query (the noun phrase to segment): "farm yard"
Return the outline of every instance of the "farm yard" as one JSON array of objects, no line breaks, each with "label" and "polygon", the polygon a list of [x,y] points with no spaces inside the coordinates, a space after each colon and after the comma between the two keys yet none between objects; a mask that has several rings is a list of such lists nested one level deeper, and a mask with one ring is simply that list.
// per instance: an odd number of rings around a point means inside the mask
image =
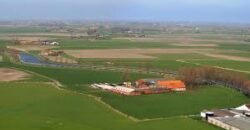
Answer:
[{"label": "farm yard", "polygon": [[[15,130],[17,127],[21,129],[55,129],[65,130],[76,129],[99,130],[113,130],[117,129],[126,130],[154,129],[161,130],[169,129],[174,130],[220,130],[220,128],[215,127],[204,122],[198,117],[199,112],[205,109],[218,109],[235,107],[244,104],[250,103],[250,99],[240,92],[222,85],[215,84],[211,85],[207,84],[194,87],[187,86],[187,92],[174,92],[151,95],[143,95],[131,97],[107,92],[102,90],[90,88],[90,85],[96,83],[107,83],[114,84],[121,83],[127,80],[134,82],[139,79],[156,78],[162,78],[173,79],[178,78],[178,71],[184,67],[193,68],[203,66],[208,66],[241,73],[249,78],[250,76],[249,64],[250,58],[250,45],[237,31],[223,32],[216,34],[206,31],[199,33],[188,32],[158,33],[148,33],[145,38],[137,37],[129,37],[113,36],[109,39],[104,39],[86,38],[86,30],[78,30],[75,27],[75,35],[80,35],[84,38],[72,38],[71,34],[65,30],[60,30],[56,31],[50,28],[30,27],[0,27],[4,29],[0,31],[0,51],[4,48],[0,64],[0,115],[0,129]],[[28,54],[51,63],[58,62],[62,64],[61,66],[41,66],[22,63],[8,50],[14,50]],[[12,36],[15,31],[15,37],[28,38],[23,40],[52,39],[60,44],[55,46],[43,45],[17,45],[10,39],[5,38]],[[45,51],[50,52],[63,52],[63,54],[54,56],[42,55],[40,54]],[[73,62],[61,62],[57,59],[65,59]],[[248,33],[245,37],[249,37]]]}]

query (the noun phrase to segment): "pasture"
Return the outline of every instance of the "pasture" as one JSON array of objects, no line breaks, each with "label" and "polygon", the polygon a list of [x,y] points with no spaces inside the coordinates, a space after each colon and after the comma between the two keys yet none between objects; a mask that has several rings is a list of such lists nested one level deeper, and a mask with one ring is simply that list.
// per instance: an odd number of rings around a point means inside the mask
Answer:
[{"label": "pasture", "polygon": [[[76,92],[94,95],[101,98],[105,102],[110,105],[114,108],[128,115],[134,116],[136,118],[143,119],[152,118],[171,117],[196,114],[200,111],[204,109],[213,108],[234,107],[247,102],[250,102],[250,100],[239,92],[220,86],[204,86],[198,89],[191,90],[185,93],[172,93],[156,95],[150,95],[134,97],[126,97],[118,95],[112,94],[98,90],[94,90],[89,87],[90,84],[95,83],[117,83],[122,82],[122,73],[115,72],[101,71],[86,70],[80,69],[50,68],[42,67],[22,66],[16,66],[16,67],[32,71],[58,81],[62,84],[65,85],[65,89],[71,90]],[[130,73],[131,82],[141,78],[149,78],[156,77],[153,75],[145,75],[133,73]]]},{"label": "pasture", "polygon": [[82,129],[93,130],[113,130],[117,129],[124,130],[149,130],[153,129],[162,130],[168,129],[177,130],[181,130],[185,128],[187,130],[219,130],[219,129],[204,123],[191,118],[182,117],[178,118],[159,120],[154,121],[136,122],[130,120],[114,112],[92,98],[87,96],[75,93],[68,91],[61,91],[50,85],[41,83],[1,83],[0,92],[0,115],[1,113],[0,122],[0,129],[9,130],[23,129],[30,130],[50,129],[57,130]]},{"label": "pasture", "polygon": [[180,116],[191,115],[195,115],[200,112],[200,110],[216,108],[234,107],[246,103],[250,103],[250,100],[239,92],[220,86],[203,86],[199,88],[183,93],[170,93],[155,95],[147,95],[135,97],[126,97],[112,94],[103,92],[102,93],[98,92],[97,93],[93,92],[92,94],[102,97],[102,100],[106,102],[115,108],[127,114],[135,117],[141,119],[149,119]]}]

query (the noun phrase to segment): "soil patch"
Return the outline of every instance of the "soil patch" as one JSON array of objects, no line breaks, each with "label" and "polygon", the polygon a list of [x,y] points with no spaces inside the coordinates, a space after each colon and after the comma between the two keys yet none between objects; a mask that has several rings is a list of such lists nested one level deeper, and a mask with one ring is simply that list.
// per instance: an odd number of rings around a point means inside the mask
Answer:
[{"label": "soil patch", "polygon": [[103,49],[100,49],[96,50],[63,50],[65,53],[71,56],[78,58],[157,58],[151,55],[158,54],[190,54],[200,52],[210,52],[214,50],[212,49],[109,49],[101,50]]},{"label": "soil patch", "polygon": [[14,69],[4,68],[0,68],[0,81],[14,81],[28,79],[30,75],[22,71],[19,71]]}]

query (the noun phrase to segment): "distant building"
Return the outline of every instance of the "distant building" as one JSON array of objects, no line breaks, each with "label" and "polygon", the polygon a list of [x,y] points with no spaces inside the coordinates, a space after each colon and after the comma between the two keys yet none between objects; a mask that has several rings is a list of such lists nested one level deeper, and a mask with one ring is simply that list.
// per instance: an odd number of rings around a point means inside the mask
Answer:
[{"label": "distant building", "polygon": [[41,45],[51,45],[56,46],[54,45],[59,45],[59,43],[54,41],[53,41],[43,40],[45,41],[40,41]]},{"label": "distant building", "polygon": [[236,108],[230,109],[218,109],[206,111],[206,110],[201,112],[201,117],[209,123],[217,126],[222,128],[226,130],[250,130],[250,105],[243,105],[241,106]]}]

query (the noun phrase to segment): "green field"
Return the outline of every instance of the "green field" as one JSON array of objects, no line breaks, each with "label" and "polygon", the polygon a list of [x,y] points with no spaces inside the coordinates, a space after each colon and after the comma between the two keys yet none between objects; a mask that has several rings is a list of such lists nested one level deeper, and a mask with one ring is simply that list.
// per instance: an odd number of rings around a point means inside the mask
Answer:
[{"label": "green field", "polygon": [[132,42],[128,40],[117,40],[119,39],[111,40],[98,40],[92,41],[88,40],[76,39],[72,40],[68,39],[58,39],[58,41],[60,44],[60,49],[109,49],[126,48],[163,48],[161,47],[166,48],[173,47],[167,43],[155,42]]},{"label": "green field", "polygon": [[[250,100],[244,96],[240,93],[233,90],[222,87],[214,86],[206,86],[196,90],[191,90],[185,93],[174,93],[155,95],[151,95],[135,97],[126,97],[112,94],[105,92],[90,89],[89,84],[102,82],[100,83],[117,83],[122,82],[121,73],[104,71],[93,71],[89,70],[69,69],[46,68],[18,66],[21,68],[41,74],[56,80],[60,82],[67,87],[66,89],[72,90],[81,93],[85,93],[94,95],[102,98],[103,101],[109,104],[116,109],[121,111],[127,114],[135,117],[140,119],[151,118],[169,117],[176,116],[197,114],[204,109],[215,108],[234,107],[247,102],[250,102]],[[130,76],[132,81],[136,80],[136,79],[152,77],[154,75],[147,75],[135,74],[131,73]]]},{"label": "green field", "polygon": [[49,85],[39,83],[1,83],[0,92],[0,115],[1,113],[0,122],[0,129],[7,130],[15,130],[19,129],[34,130],[48,129],[59,130],[69,130],[73,129],[84,130],[113,130],[117,129],[126,130],[149,130],[153,129],[162,130],[169,129],[176,130],[180,130],[184,129],[189,130],[219,130],[214,127],[199,121],[189,118],[178,118],[141,122],[134,122],[130,120],[115,113],[92,98],[87,96],[71,92],[60,91]]},{"label": "green field", "polygon": [[[86,69],[60,68],[42,67],[28,66],[12,64],[7,66],[11,66],[27,70],[38,73],[39,74],[44,75],[48,77],[56,80],[67,86],[72,87],[75,85],[79,85],[97,83],[101,83],[105,82],[110,83],[118,83],[123,82],[122,79],[122,72],[101,71],[89,70]],[[141,78],[146,78],[155,77],[155,75],[149,75],[134,73],[130,73],[129,76],[131,81],[134,81]]]},{"label": "green field", "polygon": [[[163,71],[178,71],[180,68],[185,67],[192,67],[195,65],[179,62],[175,60],[190,60],[194,59],[205,60],[203,59],[210,60],[216,60],[216,58],[205,56],[198,54],[184,54],[186,55],[180,54],[165,54],[163,55],[151,55],[157,57],[154,59],[79,59],[80,63],[86,65],[101,65],[115,67],[121,67],[147,69],[153,69]],[[108,65],[107,62],[112,63],[112,65]]]},{"label": "green field", "polygon": [[250,67],[250,62],[235,61],[229,60],[190,60],[191,63],[198,63],[202,65],[217,66],[228,68],[229,68],[241,71],[250,71],[249,65]]},{"label": "green field", "polygon": [[106,102],[110,104],[115,108],[123,112],[133,116],[141,119],[154,118],[169,117],[185,115],[190,115],[199,113],[201,110],[214,108],[218,108],[233,107],[238,106],[245,103],[250,103],[250,99],[244,96],[240,93],[230,89],[220,86],[203,86],[202,88],[195,90],[191,90],[187,92],[183,93],[171,93],[155,95],[150,95],[134,97],[126,97],[112,94],[108,93],[99,93],[93,94],[100,96]]}]

